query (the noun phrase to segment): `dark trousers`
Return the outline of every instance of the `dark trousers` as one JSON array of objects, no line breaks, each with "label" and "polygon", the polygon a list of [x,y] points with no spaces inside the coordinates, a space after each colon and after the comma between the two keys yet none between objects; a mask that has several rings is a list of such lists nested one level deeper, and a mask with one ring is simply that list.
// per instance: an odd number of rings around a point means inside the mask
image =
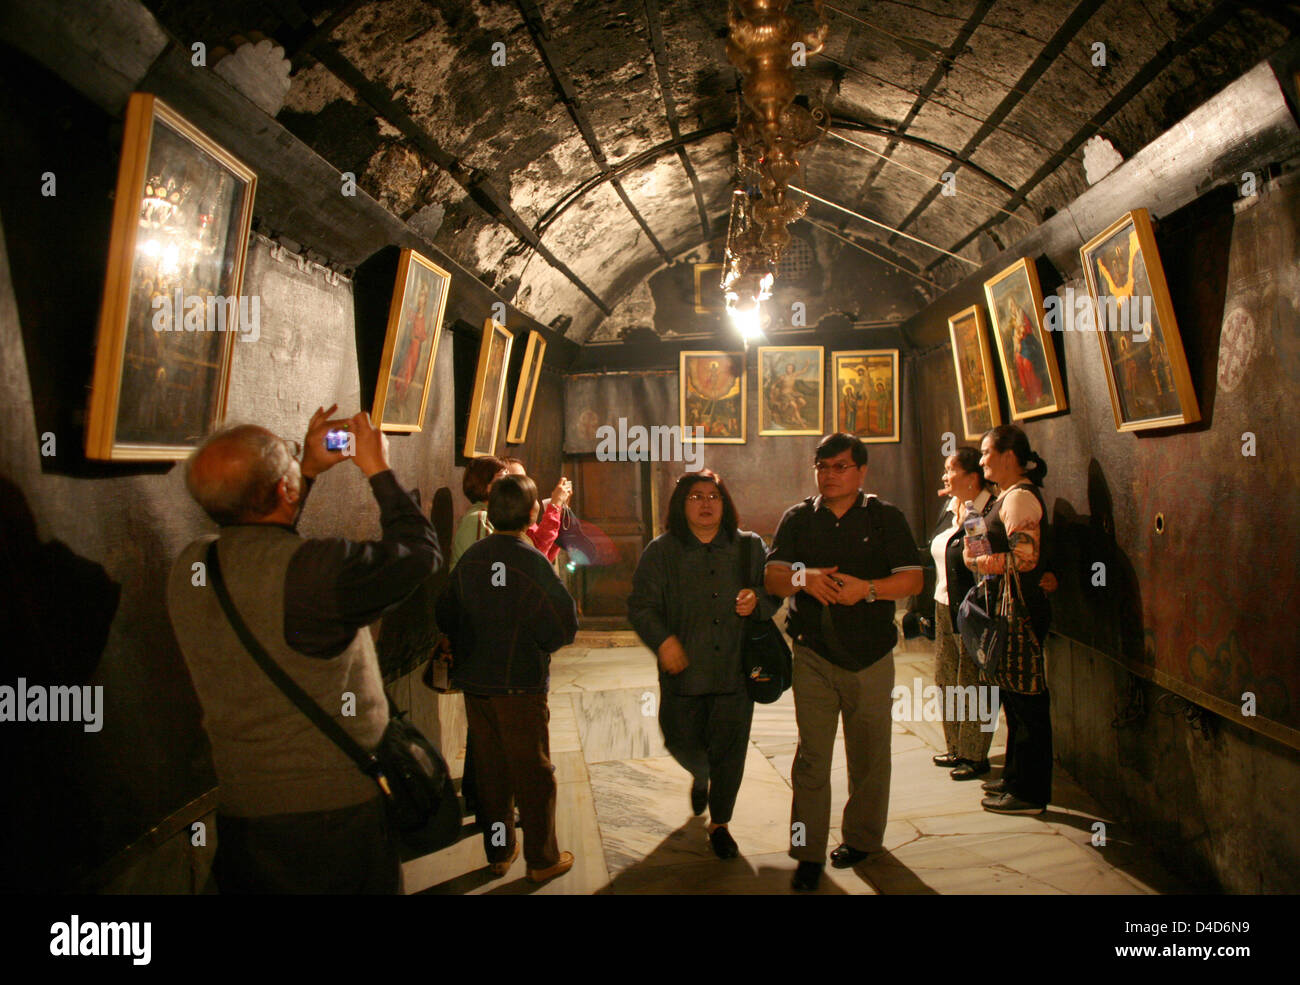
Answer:
[{"label": "dark trousers", "polygon": [[709,810],[711,823],[722,825],[730,821],[743,775],[753,713],[753,703],[743,687],[733,694],[679,695],[661,692],[659,719],[666,747],[677,762],[692,774],[696,786],[709,785]]},{"label": "dark trousers", "polygon": [[1006,715],[1008,734],[1003,778],[1009,791],[1019,799],[1036,804],[1050,803],[1053,758],[1049,695],[1047,691],[1034,695],[1023,695],[1001,690],[1000,699]]},{"label": "dark trousers", "polygon": [[472,737],[467,733],[461,788],[460,792],[465,802],[466,808],[470,814],[477,814],[478,799],[474,760],[474,751]]},{"label": "dark trousers", "polygon": [[360,805],[328,811],[283,814],[251,818],[217,815],[217,847],[212,871],[221,894],[401,894],[402,878],[399,850],[380,797]]},{"label": "dark trousers", "polygon": [[490,863],[510,859],[516,844],[514,805],[517,800],[525,835],[524,852],[527,867],[534,869],[550,868],[560,860],[555,827],[557,786],[549,754],[549,711],[546,694],[476,695],[464,693],[470,739],[474,747],[474,767],[478,801],[477,821],[482,827],[486,857]]}]

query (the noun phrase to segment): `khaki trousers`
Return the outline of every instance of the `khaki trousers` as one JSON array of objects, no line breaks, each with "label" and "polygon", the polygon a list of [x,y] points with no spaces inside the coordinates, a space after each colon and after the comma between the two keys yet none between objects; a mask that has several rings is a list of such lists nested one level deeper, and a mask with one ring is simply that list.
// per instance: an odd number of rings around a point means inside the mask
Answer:
[{"label": "khaki trousers", "polygon": [[881,850],[887,818],[891,770],[892,694],[894,683],[894,662],[892,652],[862,671],[854,672],[836,666],[807,647],[794,644],[793,685],[799,741],[791,775],[793,790],[790,856],[798,860],[824,864],[827,852],[831,803],[830,773],[835,735],[842,717],[848,772],[849,797],[842,816],[843,842],[860,851]]}]

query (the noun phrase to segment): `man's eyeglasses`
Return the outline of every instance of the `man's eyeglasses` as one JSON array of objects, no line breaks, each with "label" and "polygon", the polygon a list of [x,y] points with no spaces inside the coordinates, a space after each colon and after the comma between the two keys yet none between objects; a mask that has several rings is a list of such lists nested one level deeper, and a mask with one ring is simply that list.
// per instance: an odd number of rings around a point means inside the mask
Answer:
[{"label": "man's eyeglasses", "polygon": [[686,496],[686,500],[693,503],[705,502],[716,503],[721,500],[721,496],[717,493],[702,494],[693,492]]},{"label": "man's eyeglasses", "polygon": [[855,464],[835,463],[820,461],[815,463],[814,469],[818,472],[829,472],[835,475],[842,475],[851,469],[855,469],[861,467]]}]

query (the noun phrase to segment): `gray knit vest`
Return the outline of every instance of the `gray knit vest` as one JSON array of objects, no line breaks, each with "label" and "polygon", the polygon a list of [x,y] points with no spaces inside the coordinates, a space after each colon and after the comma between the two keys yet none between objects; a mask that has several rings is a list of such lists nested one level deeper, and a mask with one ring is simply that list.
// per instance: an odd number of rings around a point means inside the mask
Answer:
[{"label": "gray knit vest", "polygon": [[[245,817],[328,810],[360,804],[376,796],[378,787],[271,682],[236,636],[206,575],[198,577],[194,565],[202,563],[213,535],[192,542],[177,559],[170,574],[167,597],[171,621],[203,710],[203,721],[219,783],[218,804],[222,814]],[[368,629],[361,628],[341,655],[326,659],[306,656],[290,648],[284,637],[285,580],[290,559],[303,542],[297,534],[275,525],[250,525],[225,528],[220,535],[219,556],[223,576],[235,607],[270,656],[366,749],[374,749],[387,723],[388,711],[375,652]]]}]

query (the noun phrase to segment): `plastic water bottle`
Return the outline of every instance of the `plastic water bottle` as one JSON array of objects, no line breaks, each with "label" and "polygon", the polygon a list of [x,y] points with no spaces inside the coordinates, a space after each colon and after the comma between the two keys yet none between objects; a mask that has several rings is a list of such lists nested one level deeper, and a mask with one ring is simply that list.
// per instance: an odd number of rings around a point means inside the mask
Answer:
[{"label": "plastic water bottle", "polygon": [[976,557],[991,554],[991,545],[984,517],[971,506],[963,523],[964,528],[967,539],[967,547],[970,554]]}]

